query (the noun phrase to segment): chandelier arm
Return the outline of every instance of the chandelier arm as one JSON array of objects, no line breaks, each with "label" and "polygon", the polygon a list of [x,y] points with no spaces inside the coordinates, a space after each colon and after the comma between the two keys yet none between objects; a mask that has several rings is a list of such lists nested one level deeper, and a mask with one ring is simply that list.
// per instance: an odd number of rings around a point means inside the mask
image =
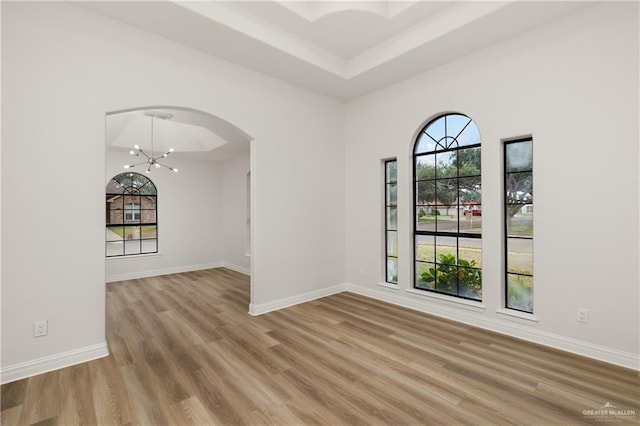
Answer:
[{"label": "chandelier arm", "polygon": [[157,164],[168,169],[172,171],[177,172],[178,170],[174,168],[159,162],[156,162],[156,164]]},{"label": "chandelier arm", "polygon": [[148,161],[143,161],[145,162],[136,163],[131,165],[127,165],[129,166],[125,168],[132,168],[136,166],[144,164],[148,164]]},{"label": "chandelier arm", "polygon": [[151,157],[141,149],[137,150],[142,154],[148,159],[149,159],[153,158]]}]

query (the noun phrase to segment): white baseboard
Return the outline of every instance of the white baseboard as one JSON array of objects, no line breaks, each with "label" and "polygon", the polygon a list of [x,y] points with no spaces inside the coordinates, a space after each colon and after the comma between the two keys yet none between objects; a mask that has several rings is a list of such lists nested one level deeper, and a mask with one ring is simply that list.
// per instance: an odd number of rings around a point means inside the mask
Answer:
[{"label": "white baseboard", "polygon": [[251,272],[249,268],[242,267],[229,262],[224,261],[222,263],[225,268],[229,269],[242,274],[250,276]]},{"label": "white baseboard", "polygon": [[129,273],[109,275],[106,278],[106,283],[135,279],[157,276],[171,274],[189,272],[207,269],[226,267],[233,269],[225,264],[225,262],[219,261],[204,264],[188,265],[152,270],[137,271]]},{"label": "white baseboard", "polygon": [[109,355],[107,343],[102,343],[36,359],[34,360],[8,366],[0,369],[0,384],[4,384],[25,378],[78,364],[104,357]]},{"label": "white baseboard", "polygon": [[505,321],[493,318],[488,318],[475,315],[470,311],[436,303],[429,303],[419,297],[413,298],[402,297],[396,292],[390,292],[377,289],[371,289],[347,283],[345,290],[351,292],[433,315],[449,319],[535,343],[636,370],[640,370],[640,360],[637,354],[629,353],[540,330],[520,321]]},{"label": "white baseboard", "polygon": [[339,284],[334,286],[306,293],[285,298],[262,304],[250,304],[249,309],[249,314],[256,316],[295,305],[311,301],[320,298],[343,292],[346,290],[346,284]]}]

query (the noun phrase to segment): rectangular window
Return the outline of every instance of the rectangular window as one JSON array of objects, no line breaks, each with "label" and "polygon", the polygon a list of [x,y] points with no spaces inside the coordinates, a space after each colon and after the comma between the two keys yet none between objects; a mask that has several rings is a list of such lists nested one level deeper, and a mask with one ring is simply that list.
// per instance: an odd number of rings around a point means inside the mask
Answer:
[{"label": "rectangular window", "polygon": [[398,274],[398,263],[397,252],[398,248],[397,215],[397,161],[394,159],[384,161],[385,207],[385,223],[384,227],[385,235],[385,281],[389,283],[397,284]]},{"label": "rectangular window", "polygon": [[125,218],[124,216],[125,221],[139,221],[140,219],[140,204],[132,203],[127,203],[125,206],[124,212]]},{"label": "rectangular window", "polygon": [[533,313],[533,171],[532,138],[531,137],[504,142],[504,189],[505,199],[504,203],[505,237],[505,293],[506,297],[505,304],[506,308],[529,313]]}]

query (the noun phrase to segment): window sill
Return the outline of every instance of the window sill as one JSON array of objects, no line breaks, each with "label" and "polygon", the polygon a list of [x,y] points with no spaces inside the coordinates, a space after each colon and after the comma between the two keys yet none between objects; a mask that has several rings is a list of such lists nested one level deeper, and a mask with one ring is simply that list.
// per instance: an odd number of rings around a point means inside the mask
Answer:
[{"label": "window sill", "polygon": [[523,312],[513,310],[504,308],[500,308],[495,311],[499,316],[508,319],[516,320],[520,322],[525,323],[534,324],[538,322],[538,318],[535,315]]},{"label": "window sill", "polygon": [[449,296],[427,291],[423,291],[411,288],[404,291],[409,294],[416,295],[434,300],[434,301],[443,302],[449,305],[458,307],[473,311],[479,312],[483,312],[485,310],[486,306],[481,302]]},{"label": "window sill", "polygon": [[134,260],[143,258],[147,258],[158,257],[162,256],[162,253],[145,253],[143,254],[136,254],[121,256],[105,257],[106,262],[107,261],[113,261],[130,260]]},{"label": "window sill", "polygon": [[394,284],[386,282],[381,282],[377,284],[379,285],[378,286],[394,290],[398,291],[399,287],[397,284]]}]

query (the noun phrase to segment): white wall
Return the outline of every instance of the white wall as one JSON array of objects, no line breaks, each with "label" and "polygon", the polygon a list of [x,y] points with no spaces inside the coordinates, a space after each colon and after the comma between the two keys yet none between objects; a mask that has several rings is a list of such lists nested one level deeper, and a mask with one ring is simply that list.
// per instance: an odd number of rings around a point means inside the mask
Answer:
[{"label": "white wall", "polygon": [[223,194],[221,200],[223,211],[223,218],[220,224],[222,228],[223,258],[223,264],[227,267],[243,273],[250,273],[250,265],[249,248],[247,242],[247,214],[248,204],[247,181],[250,168],[250,156],[245,156],[227,161],[223,165]]},{"label": "white wall", "polygon": [[[352,290],[472,324],[637,368],[639,351],[638,202],[638,3],[594,5],[575,15],[356,100],[347,104],[346,130],[347,194],[347,279]],[[459,303],[427,294],[417,295],[408,291],[412,286],[411,151],[416,132],[433,116],[450,110],[465,113],[475,120],[483,138],[483,306]],[[498,314],[503,298],[503,230],[501,220],[501,139],[532,134],[534,139],[535,232],[534,241],[534,306],[537,322]],[[399,191],[399,290],[394,290],[378,285],[382,280],[381,158],[398,157]],[[589,324],[577,323],[577,307],[589,308]],[[615,215],[607,214],[606,205],[617,206]]]},{"label": "white wall", "polygon": [[[179,174],[165,169],[152,170],[149,177],[156,186],[158,193],[158,254],[138,256],[115,257],[106,259],[106,282],[222,266],[224,251],[224,243],[222,235],[223,224],[223,168],[221,164],[210,162],[181,160],[174,157],[166,163],[179,169]],[[106,157],[106,165],[105,186],[111,178],[124,171],[123,165],[131,162],[131,157],[126,153],[108,151]]]},{"label": "white wall", "polygon": [[[292,296],[313,295],[345,282],[343,105],[338,102],[186,48],[62,2],[2,3],[2,314],[2,381],[105,354],[105,271],[104,248],[105,112],[152,105],[169,105],[193,108],[224,118],[253,137],[251,159],[253,203],[252,307],[256,313],[288,302]],[[31,335],[32,322],[49,319],[49,336],[34,339]]]}]

